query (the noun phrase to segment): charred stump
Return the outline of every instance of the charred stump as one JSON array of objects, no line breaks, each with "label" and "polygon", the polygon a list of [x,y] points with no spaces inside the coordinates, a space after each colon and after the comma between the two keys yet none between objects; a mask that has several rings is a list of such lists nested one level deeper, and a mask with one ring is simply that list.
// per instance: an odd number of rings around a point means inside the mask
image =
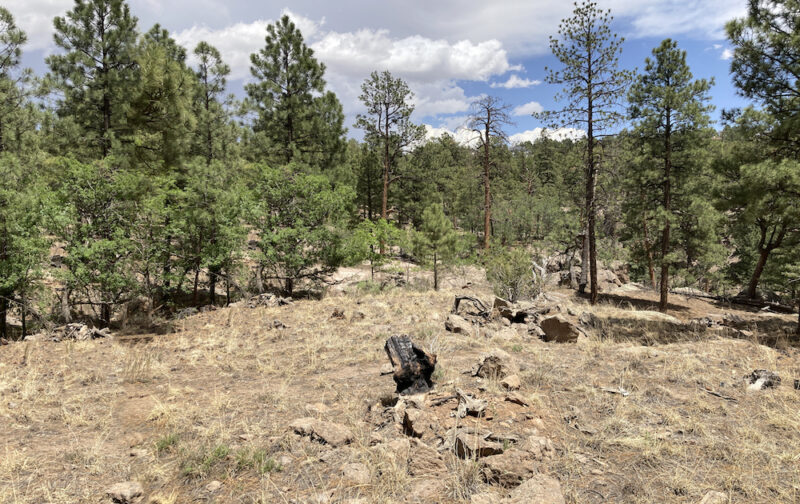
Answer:
[{"label": "charred stump", "polygon": [[434,386],[431,377],[436,365],[436,355],[429,354],[414,344],[407,335],[391,336],[386,342],[385,349],[393,367],[393,378],[397,385],[397,393],[402,394],[413,394],[426,392]]}]

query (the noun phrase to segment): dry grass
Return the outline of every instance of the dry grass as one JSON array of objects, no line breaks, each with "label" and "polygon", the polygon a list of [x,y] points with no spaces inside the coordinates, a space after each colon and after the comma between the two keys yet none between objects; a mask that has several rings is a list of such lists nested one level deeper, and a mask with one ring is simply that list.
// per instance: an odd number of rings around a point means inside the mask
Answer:
[{"label": "dry grass", "polygon": [[[315,502],[325,495],[333,504],[359,498],[368,503],[402,503],[414,481],[402,460],[370,445],[373,431],[366,408],[393,390],[392,378],[378,375],[386,359],[382,344],[390,334],[408,333],[440,357],[436,378],[443,390],[464,386],[489,399],[495,425],[523,434],[535,429],[554,441],[559,454],[540,468],[560,478],[567,502],[698,502],[707,490],[721,490],[737,503],[800,502],[800,393],[791,388],[791,379],[800,377],[800,355],[789,339],[780,350],[745,340],[695,338],[665,345],[643,346],[636,340],[612,341],[593,336],[575,345],[552,345],[530,339],[524,330],[476,336],[452,335],[442,328],[455,291],[425,292],[410,288],[376,292],[354,292],[277,308],[234,308],[203,314],[180,322],[175,333],[146,339],[136,344],[111,341],[15,344],[0,349],[0,503],[84,503],[102,501],[104,490],[113,483],[135,478],[147,489],[145,502],[165,504],[205,501],[247,503]],[[505,348],[522,366],[523,395],[532,402],[524,414],[502,402],[500,385],[490,379],[479,384],[463,373],[483,350]],[[321,417],[347,425],[357,437],[350,447],[335,452],[287,432],[289,421],[309,414],[306,404],[323,403],[331,409]],[[448,458],[449,475],[443,483],[441,502],[468,502],[471,495],[486,490],[477,462]],[[785,380],[780,389],[746,394],[741,377],[758,367],[777,370]],[[363,462],[371,471],[368,485],[353,485],[342,480],[339,468],[347,462]],[[213,480],[223,483],[212,496],[204,488]],[[335,307],[345,310],[346,320],[330,318]],[[579,299],[564,302],[579,311],[587,309]],[[602,390],[620,387],[631,393],[627,397]],[[708,388],[736,400],[730,401],[706,393]],[[356,310],[365,314],[364,320],[350,320]],[[273,320],[279,320],[288,327],[274,330]],[[626,310],[608,304],[600,310]]]}]

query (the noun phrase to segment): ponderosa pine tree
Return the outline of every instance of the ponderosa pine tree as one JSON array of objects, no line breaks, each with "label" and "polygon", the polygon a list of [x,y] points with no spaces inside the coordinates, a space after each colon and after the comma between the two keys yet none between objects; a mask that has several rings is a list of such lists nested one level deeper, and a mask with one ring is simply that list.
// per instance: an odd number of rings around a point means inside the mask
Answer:
[{"label": "ponderosa pine tree", "polygon": [[410,117],[415,107],[411,102],[414,96],[406,82],[399,78],[394,78],[388,70],[381,72],[372,72],[371,76],[362,85],[360,99],[367,108],[367,113],[357,115],[356,127],[365,131],[365,139],[381,151],[383,165],[383,186],[381,208],[381,218],[388,219],[388,196],[390,185],[401,177],[396,171],[397,161],[406,149],[423,138],[425,133],[424,126],[412,124]]},{"label": "ponderosa pine tree", "polygon": [[222,151],[221,138],[229,120],[229,115],[226,109],[227,103],[224,96],[227,78],[230,73],[230,67],[222,59],[220,52],[214,47],[206,42],[202,41],[194,48],[194,54],[198,61],[195,73],[199,83],[195,100],[195,105],[197,120],[196,136],[194,152],[203,156],[209,166],[214,159],[219,159]]},{"label": "ponderosa pine tree", "polygon": [[134,79],[137,30],[137,18],[131,15],[128,4],[123,0],[75,0],[75,6],[63,17],[55,17],[55,44],[66,52],[49,56],[46,60],[58,86],[63,92],[63,99],[59,105],[59,115],[70,117],[80,125],[88,142],[92,155],[106,157],[111,150],[113,138],[117,135],[125,121],[125,109]]},{"label": "ponderosa pine tree", "polygon": [[797,159],[800,155],[800,40],[797,36],[800,31],[800,0],[748,0],[748,17],[731,21],[726,26],[728,38],[734,47],[731,68],[732,81],[742,96],[759,102],[778,121],[771,133],[772,140],[788,155]]},{"label": "ponderosa pine tree", "polygon": [[27,94],[25,86],[30,79],[32,73],[28,70],[20,71],[19,66],[22,52],[21,48],[27,40],[26,34],[16,24],[12,15],[7,9],[0,7],[0,153],[4,152],[7,148],[9,134],[14,128],[14,124],[18,119],[17,115],[23,107],[27,100]]},{"label": "ponderosa pine tree", "polygon": [[623,116],[617,109],[631,79],[631,72],[619,70],[619,57],[624,39],[611,32],[610,25],[612,18],[610,12],[599,9],[596,3],[584,0],[581,4],[576,3],[572,18],[563,19],[559,26],[559,37],[550,37],[550,47],[553,54],[564,67],[560,70],[547,69],[546,83],[564,86],[562,92],[555,97],[560,101],[566,101],[565,107],[557,111],[550,111],[533,115],[547,120],[555,127],[576,126],[586,131],[586,145],[585,212],[586,228],[584,248],[588,247],[588,257],[590,278],[586,278],[586,261],[582,267],[581,290],[590,281],[591,302],[596,304],[598,292],[597,285],[596,218],[597,211],[595,196],[598,169],[601,155],[597,143]]},{"label": "ponderosa pine tree", "polygon": [[441,205],[436,202],[424,210],[420,229],[414,235],[416,253],[426,261],[430,261],[433,267],[434,277],[434,289],[439,290],[439,267],[442,261],[451,258],[454,253],[457,237],[451,221],[445,214]]},{"label": "ponderosa pine tree", "polygon": [[264,48],[251,55],[251,73],[255,80],[244,87],[258,115],[253,128],[263,145],[259,146],[261,153],[266,154],[269,161],[278,164],[287,164],[293,161],[304,163],[323,169],[329,167],[331,161],[344,151],[344,118],[341,105],[334,93],[325,90],[325,65],[317,61],[312,50],[305,44],[302,34],[288,15],[284,15],[278,22],[268,25]]},{"label": "ponderosa pine tree", "polygon": [[711,84],[704,79],[694,80],[686,61],[686,52],[678,49],[677,43],[666,38],[652,53],[654,58],[646,58],[644,73],[637,77],[628,95],[630,116],[636,123],[635,133],[646,146],[646,157],[661,165],[658,169],[641,168],[646,171],[641,182],[643,188],[647,190],[655,186],[660,186],[660,200],[657,213],[661,229],[660,246],[660,298],[659,307],[662,312],[667,311],[668,302],[670,265],[674,263],[673,251],[676,247],[675,237],[671,235],[671,229],[677,222],[679,212],[689,206],[688,200],[698,196],[690,193],[688,183],[693,176],[698,176],[699,171],[693,162],[695,152],[707,139],[704,131],[710,123],[709,112],[714,108],[706,103],[710,100],[709,91]]},{"label": "ponderosa pine tree", "polygon": [[513,124],[508,114],[510,107],[502,102],[498,97],[486,96],[471,103],[472,111],[469,121],[469,127],[479,135],[478,149],[481,153],[481,161],[483,168],[484,202],[484,226],[483,247],[485,251],[489,249],[492,228],[491,219],[491,207],[492,201],[490,185],[492,162],[490,151],[493,142],[507,143],[508,137],[502,128]]}]

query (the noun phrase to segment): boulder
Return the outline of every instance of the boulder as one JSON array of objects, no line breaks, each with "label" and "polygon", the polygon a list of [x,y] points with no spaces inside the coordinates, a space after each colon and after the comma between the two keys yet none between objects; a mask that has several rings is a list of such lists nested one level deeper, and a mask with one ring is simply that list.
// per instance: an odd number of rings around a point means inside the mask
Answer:
[{"label": "boulder", "polygon": [[513,490],[510,496],[505,502],[509,504],[565,504],[565,500],[558,480],[542,474],[537,474]]},{"label": "boulder", "polygon": [[565,343],[572,343],[577,342],[578,338],[581,334],[579,329],[573,324],[560,315],[555,315],[541,321],[540,326],[545,334],[544,341],[548,342]]},{"label": "boulder", "polygon": [[506,390],[513,391],[519,389],[521,385],[521,381],[518,375],[513,374],[505,377],[500,383],[502,387]]},{"label": "boulder", "polygon": [[512,448],[502,453],[482,459],[484,479],[491,484],[495,484],[507,488],[517,487],[523,482],[533,476],[537,473],[537,467],[535,463],[525,451],[516,448]]},{"label": "boulder", "polygon": [[334,447],[339,447],[351,443],[354,437],[351,431],[346,427],[340,424],[320,420],[308,417],[298,419],[290,424],[291,429],[296,433],[300,435],[309,437],[313,440]]},{"label": "boulder", "polygon": [[117,483],[106,490],[106,494],[114,503],[121,504],[132,504],[136,502],[140,499],[144,492],[141,484],[134,481],[127,481],[129,482]]},{"label": "boulder", "polygon": [[514,374],[518,372],[518,368],[508,353],[499,349],[494,349],[490,353],[482,355],[471,371],[472,376],[487,378],[501,379],[507,376]]},{"label": "boulder", "polygon": [[458,334],[472,334],[472,324],[462,317],[453,313],[449,314],[445,323],[445,328],[449,331]]}]

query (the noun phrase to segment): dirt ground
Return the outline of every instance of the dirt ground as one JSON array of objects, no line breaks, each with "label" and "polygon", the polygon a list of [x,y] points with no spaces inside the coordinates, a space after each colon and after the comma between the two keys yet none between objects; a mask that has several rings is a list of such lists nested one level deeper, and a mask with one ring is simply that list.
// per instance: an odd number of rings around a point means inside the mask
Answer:
[{"label": "dirt ground", "polygon": [[[382,345],[390,335],[406,334],[438,357],[434,395],[447,396],[457,387],[489,402],[488,417],[461,420],[494,432],[523,436],[535,432],[552,440],[556,455],[538,465],[538,471],[558,479],[568,503],[696,503],[710,490],[722,492],[731,503],[800,503],[800,393],[792,384],[800,375],[798,339],[788,334],[771,335],[772,346],[762,345],[757,329],[749,339],[692,334],[668,344],[643,343],[635,339],[613,339],[592,332],[574,344],[545,343],[529,333],[526,326],[494,323],[466,335],[447,332],[443,324],[456,296],[467,293],[492,301],[484,284],[452,277],[440,293],[409,287],[372,292],[352,287],[323,298],[270,308],[231,307],[176,321],[172,333],[113,340],[13,343],[0,349],[0,503],[110,503],[104,492],[113,484],[131,480],[142,483],[145,503],[217,502],[222,503],[380,503],[413,502],[418,478],[378,446],[404,435],[398,427],[379,428],[381,408],[392,401],[394,381],[379,371],[388,361]],[[503,498],[509,490],[485,483],[475,468],[480,462],[444,454],[448,470],[431,502],[472,502],[475,495]],[[525,406],[506,402],[499,381],[465,375],[482,353],[501,348],[519,365]],[[563,310],[626,312],[652,308],[654,292],[607,293],[595,309],[567,291],[556,293]],[[345,425],[355,434],[351,445],[335,449],[294,434],[288,424],[301,417],[313,417]],[[682,320],[730,312],[746,318],[777,317],[790,327],[797,317],[766,315],[674,295],[672,315]],[[756,368],[774,370],[783,378],[778,388],[748,393],[743,378]],[[355,484],[342,476],[343,465],[362,462],[370,471],[367,480]],[[451,402],[430,409],[444,428],[453,422]],[[331,317],[337,308],[345,318]]]}]

